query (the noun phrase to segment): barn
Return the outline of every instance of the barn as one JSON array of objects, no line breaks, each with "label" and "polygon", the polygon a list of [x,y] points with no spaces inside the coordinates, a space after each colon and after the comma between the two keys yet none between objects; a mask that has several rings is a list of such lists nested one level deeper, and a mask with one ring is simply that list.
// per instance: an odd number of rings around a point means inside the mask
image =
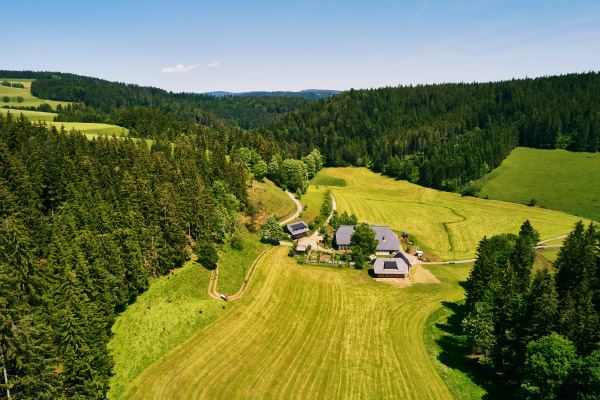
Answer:
[{"label": "barn", "polygon": [[[377,242],[376,254],[387,254],[392,255],[400,251],[400,243],[396,235],[389,226],[379,226],[371,225],[370,227],[375,233],[375,238]],[[334,247],[339,250],[351,250],[351,237],[356,229],[356,225],[341,225],[336,231],[334,237]]]}]

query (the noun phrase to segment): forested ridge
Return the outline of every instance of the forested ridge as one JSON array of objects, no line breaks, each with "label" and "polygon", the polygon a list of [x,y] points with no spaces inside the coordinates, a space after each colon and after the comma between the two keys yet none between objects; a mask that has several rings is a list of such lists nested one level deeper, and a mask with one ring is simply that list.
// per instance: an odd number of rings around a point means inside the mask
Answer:
[{"label": "forested ridge", "polygon": [[483,239],[478,245],[476,261],[467,282],[466,291],[466,317],[462,323],[470,348],[477,356],[478,363],[489,370],[491,376],[499,371],[508,383],[518,383],[516,391],[520,398],[533,399],[598,399],[600,395],[600,251],[598,244],[600,234],[592,223],[586,228],[580,221],[565,240],[552,270],[545,267],[534,269],[535,246],[539,239],[537,231],[527,221],[522,225],[519,235],[505,234]]},{"label": "forested ridge", "polygon": [[[67,108],[60,107],[56,110],[60,115],[58,121],[87,122],[118,124],[126,128],[131,126],[121,125],[120,115],[130,113],[130,109],[137,107],[151,107],[155,114],[159,113],[186,123],[208,125],[214,127],[226,124],[244,129],[252,129],[271,123],[281,115],[310,103],[311,99],[301,96],[225,96],[221,97],[192,93],[175,93],[156,88],[116,82],[66,73],[50,72],[15,71],[0,71],[0,77],[37,79],[31,85],[32,94],[43,99],[56,100],[75,103]],[[51,111],[45,107],[39,111]]]},{"label": "forested ridge", "polygon": [[375,171],[438,189],[455,190],[464,186],[496,167],[517,145],[540,148],[564,148],[574,151],[598,151],[600,144],[600,74],[593,72],[587,73],[486,83],[464,83],[394,87],[366,90],[353,90],[310,104],[298,111],[287,114],[263,132],[265,137],[277,142],[290,154],[301,155],[313,147],[320,148],[328,166],[362,165],[371,167]]}]

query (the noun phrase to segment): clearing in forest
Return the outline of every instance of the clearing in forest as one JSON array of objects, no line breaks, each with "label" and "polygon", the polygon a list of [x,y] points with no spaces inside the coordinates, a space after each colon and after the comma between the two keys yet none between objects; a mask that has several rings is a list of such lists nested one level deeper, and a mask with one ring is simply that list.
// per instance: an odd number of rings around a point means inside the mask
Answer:
[{"label": "clearing in forest", "polygon": [[536,205],[600,221],[600,153],[571,152],[564,150],[544,150],[519,147],[513,150],[500,166],[494,170],[484,178],[482,188],[478,195],[482,197],[527,204],[534,200]]},{"label": "clearing in forest", "polygon": [[0,112],[5,113],[11,113],[14,118],[19,118],[22,113],[29,121],[34,122],[42,121],[48,125],[52,125],[59,129],[63,127],[67,131],[76,130],[86,135],[89,139],[100,136],[125,136],[129,134],[129,130],[119,126],[100,123],[65,122],[54,122],[53,119],[58,114],[52,113],[26,110],[8,109],[0,108]]},{"label": "clearing in forest", "polygon": [[459,194],[439,191],[412,184],[406,181],[398,181],[375,173],[365,168],[327,168],[320,171],[318,175],[345,179],[347,187],[330,187],[336,199],[339,212],[355,213],[360,221],[376,225],[388,225],[398,233],[405,231],[428,253],[433,253],[440,261],[468,259],[474,258],[477,245],[484,235],[490,236],[506,232],[517,233],[521,225],[527,218],[540,233],[542,239],[552,238],[570,232],[575,224],[580,218],[559,212],[512,203],[468,197],[463,197]]},{"label": "clearing in forest", "polygon": [[[54,109],[59,105],[66,106],[69,102],[56,101],[52,100],[43,100],[31,94],[30,87],[33,79],[24,79],[0,78],[0,82],[7,81],[10,83],[19,83],[23,84],[24,88],[17,88],[0,85],[0,107],[4,106],[29,107],[36,107],[45,103],[49,105]],[[4,101],[5,96],[9,98],[8,102]]]},{"label": "clearing in forest", "polygon": [[427,266],[441,283],[431,284],[416,284],[402,289],[372,280],[365,270],[343,269],[300,265],[287,256],[287,247],[281,246],[271,250],[259,265],[249,289],[231,310],[146,368],[125,390],[121,398],[191,399],[204,398],[416,398],[452,398],[450,391],[440,376],[428,353],[423,339],[425,322],[430,314],[441,307],[441,301],[457,301],[463,297],[463,289],[458,283],[466,278],[471,265],[441,266]]}]

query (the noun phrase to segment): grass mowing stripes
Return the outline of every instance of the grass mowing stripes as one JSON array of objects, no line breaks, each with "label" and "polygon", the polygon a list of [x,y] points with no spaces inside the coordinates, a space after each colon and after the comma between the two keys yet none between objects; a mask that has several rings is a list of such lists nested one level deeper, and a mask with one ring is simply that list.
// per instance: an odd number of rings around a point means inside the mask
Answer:
[{"label": "grass mowing stripes", "polygon": [[372,172],[364,168],[327,168],[320,171],[319,175],[344,178],[348,186],[342,188],[331,187],[337,203],[339,212],[355,213],[361,221],[379,225],[388,225],[397,232],[405,231],[427,252],[435,254],[439,260],[469,259],[474,257],[477,244],[484,235],[490,236],[507,232],[518,233],[521,224],[528,218],[541,235],[542,239],[555,237],[570,232],[575,224],[580,218],[559,212],[506,202],[487,200],[471,197],[462,197],[458,194],[438,191],[409,183],[405,181],[397,181]]},{"label": "grass mowing stripes", "polygon": [[595,220],[600,222],[600,153],[577,153],[564,150],[545,150],[526,148],[515,148],[501,165],[484,178],[482,188],[478,195],[482,197],[527,204],[534,198],[537,205]]},{"label": "grass mowing stripes", "polygon": [[458,283],[468,275],[468,266],[430,266],[431,271],[440,279],[441,284],[419,284],[401,289],[372,280],[365,271],[299,265],[287,256],[287,247],[282,246],[270,252],[260,264],[248,292],[230,311],[145,369],[126,389],[121,398],[160,399],[233,398],[383,398],[444,399],[453,397],[429,357],[423,339],[425,323],[429,315],[440,307],[442,301],[454,301],[461,298],[463,290]]}]

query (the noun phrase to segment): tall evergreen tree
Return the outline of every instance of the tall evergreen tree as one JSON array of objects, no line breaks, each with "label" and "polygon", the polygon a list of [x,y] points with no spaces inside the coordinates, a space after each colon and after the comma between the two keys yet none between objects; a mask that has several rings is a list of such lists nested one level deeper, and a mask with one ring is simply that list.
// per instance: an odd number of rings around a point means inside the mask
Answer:
[{"label": "tall evergreen tree", "polygon": [[466,305],[469,310],[473,310],[475,305],[482,297],[489,283],[497,269],[496,261],[496,257],[493,251],[490,240],[485,237],[478,243],[476,259],[467,281],[466,294]]}]

